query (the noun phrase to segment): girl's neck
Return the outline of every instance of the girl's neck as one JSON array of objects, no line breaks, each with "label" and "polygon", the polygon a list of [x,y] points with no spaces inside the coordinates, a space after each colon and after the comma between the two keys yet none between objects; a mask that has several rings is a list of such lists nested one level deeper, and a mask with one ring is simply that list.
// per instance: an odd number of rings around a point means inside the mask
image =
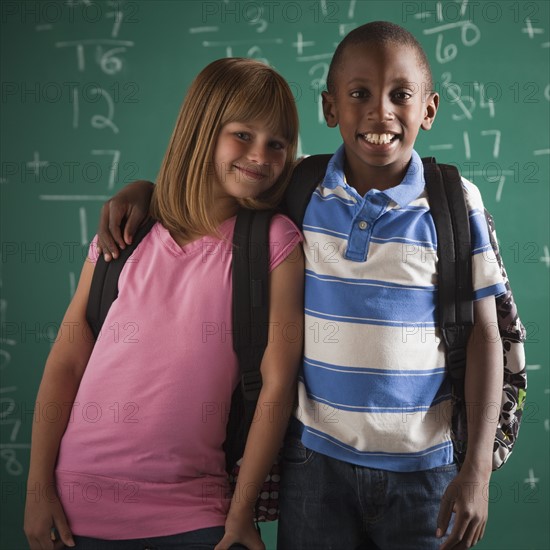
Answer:
[{"label": "girl's neck", "polygon": [[[214,201],[212,216],[212,220],[215,220],[216,227],[218,227],[228,219],[236,215],[239,205],[232,196],[227,198],[219,198]],[[176,243],[182,247],[205,236],[205,234],[191,231],[186,233],[182,233],[174,231],[170,231],[170,234]]]},{"label": "girl's neck", "polygon": [[236,215],[239,208],[238,202],[232,197],[224,197],[222,198],[215,198],[214,203],[212,207],[213,208],[212,217],[217,223],[219,225],[228,219]]}]

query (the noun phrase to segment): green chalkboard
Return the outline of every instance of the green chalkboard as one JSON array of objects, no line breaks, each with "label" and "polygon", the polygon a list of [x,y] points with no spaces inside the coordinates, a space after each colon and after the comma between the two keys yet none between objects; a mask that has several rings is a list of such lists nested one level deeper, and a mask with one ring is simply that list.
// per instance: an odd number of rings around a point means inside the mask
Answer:
[{"label": "green chalkboard", "polygon": [[[262,59],[280,71],[292,85],[301,117],[301,153],[333,152],[340,143],[338,131],[324,127],[319,101],[334,47],[349,30],[366,21],[385,19],[404,25],[420,39],[430,59],[442,102],[433,131],[422,133],[417,145],[419,153],[458,164],[465,176],[479,185],[486,204],[495,217],[503,255],[529,337],[527,346],[529,377],[528,402],[518,447],[508,464],[491,479],[489,526],[479,549],[549,549],[549,345],[549,206],[550,4],[546,1],[369,1],[361,0],[249,1],[219,0],[189,1],[4,0],[1,4],[1,231],[2,245],[0,319],[0,396],[1,550],[26,549],[22,525],[32,421],[48,420],[48,404],[33,405],[43,365],[79,275],[89,241],[93,237],[101,202],[124,184],[138,178],[155,178],[184,93],[196,73],[210,61],[225,56],[244,56]],[[268,548],[275,548],[275,528],[271,525],[263,529]]]}]

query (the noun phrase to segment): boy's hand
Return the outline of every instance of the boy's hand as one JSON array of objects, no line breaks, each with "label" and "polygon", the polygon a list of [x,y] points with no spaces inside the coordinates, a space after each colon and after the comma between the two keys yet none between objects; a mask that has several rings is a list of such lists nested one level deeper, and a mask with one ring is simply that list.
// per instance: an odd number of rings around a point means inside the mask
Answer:
[{"label": "boy's hand", "polygon": [[472,547],[480,541],[484,534],[488,516],[488,495],[483,493],[487,490],[490,474],[484,475],[469,469],[465,464],[460,472],[447,488],[443,496],[437,521],[437,528],[436,537],[440,538],[444,536],[448,528],[452,513],[456,514],[453,528],[445,543],[440,546],[440,550],[464,550]]},{"label": "boy's hand", "polygon": [[[139,180],[126,186],[111,199],[104,204],[101,210],[98,232],[98,253],[103,253],[105,260],[109,261],[113,258],[118,258],[119,249],[124,249],[126,245],[131,243],[133,236],[138,228],[147,218],[152,194],[154,187],[152,183],[144,180]],[[124,234],[121,232],[124,224]]]}]

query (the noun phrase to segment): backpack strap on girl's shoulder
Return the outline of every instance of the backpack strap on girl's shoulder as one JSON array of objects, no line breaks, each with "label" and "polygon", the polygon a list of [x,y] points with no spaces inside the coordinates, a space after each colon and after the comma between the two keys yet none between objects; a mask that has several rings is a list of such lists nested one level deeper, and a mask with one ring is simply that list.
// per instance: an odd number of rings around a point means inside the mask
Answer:
[{"label": "backpack strap on girl's shoulder", "polygon": [[105,261],[102,255],[98,256],[92,279],[86,312],[86,318],[95,339],[97,339],[111,305],[118,296],[118,281],[122,270],[126,262],[142,240],[149,232],[157,220],[149,218],[146,223],[139,228],[136,233],[131,244],[126,246],[126,248],[120,251],[118,258],[113,259],[109,262]]}]

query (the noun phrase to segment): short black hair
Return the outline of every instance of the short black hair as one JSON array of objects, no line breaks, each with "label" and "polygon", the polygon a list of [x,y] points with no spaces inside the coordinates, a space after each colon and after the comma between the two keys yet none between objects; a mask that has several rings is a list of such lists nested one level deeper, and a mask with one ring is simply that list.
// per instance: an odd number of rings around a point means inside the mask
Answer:
[{"label": "short black hair", "polygon": [[423,48],[414,36],[408,31],[397,24],[386,21],[375,21],[363,25],[351,31],[339,44],[332,58],[327,78],[327,88],[329,93],[334,94],[336,91],[336,74],[339,70],[342,63],[343,55],[348,46],[363,44],[370,42],[385,43],[391,43],[409,47],[415,50],[418,62],[426,78],[426,83],[428,87],[428,91],[433,91],[433,78],[429,61]]}]

